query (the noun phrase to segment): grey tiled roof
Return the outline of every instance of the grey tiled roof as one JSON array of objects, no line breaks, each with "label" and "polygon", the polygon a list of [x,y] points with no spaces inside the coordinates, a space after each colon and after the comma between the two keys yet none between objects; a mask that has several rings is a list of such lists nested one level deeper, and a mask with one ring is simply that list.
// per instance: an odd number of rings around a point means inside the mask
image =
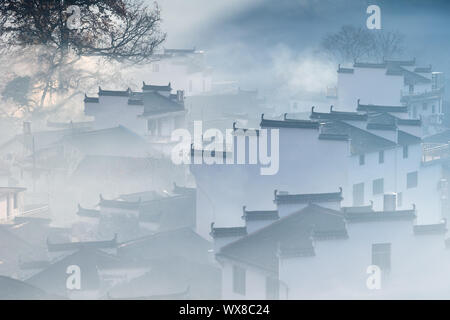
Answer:
[{"label": "grey tiled roof", "polygon": [[98,95],[101,96],[112,96],[123,97],[127,97],[130,95],[131,91],[130,89],[124,90],[126,91],[114,90],[103,90],[100,86],[99,89]]},{"label": "grey tiled roof", "polygon": [[318,129],[320,125],[318,121],[304,120],[286,119],[284,120],[274,120],[264,119],[264,113],[261,118],[261,120],[260,124],[261,128],[296,128],[301,129],[299,128],[310,129]]},{"label": "grey tiled roof", "polygon": [[422,139],[421,138],[410,134],[401,130],[398,130],[398,144],[402,146],[418,144],[422,143]]},{"label": "grey tiled roof", "polygon": [[242,219],[246,220],[247,221],[256,221],[271,220],[275,220],[279,219],[279,215],[277,210],[269,210],[261,211],[263,210],[255,211],[247,211],[245,205],[243,208],[243,214]]},{"label": "grey tiled roof", "polygon": [[100,195],[100,201],[99,203],[100,207],[111,208],[116,208],[130,210],[139,210],[139,209],[141,205],[141,200],[135,201],[112,200],[107,200],[102,197],[102,195]]},{"label": "grey tiled roof", "polygon": [[147,85],[144,81],[143,84],[142,90],[145,91],[166,91],[170,92],[172,90],[170,81],[168,85]]},{"label": "grey tiled roof", "polygon": [[422,124],[422,123],[421,119],[402,119],[398,118],[397,120],[397,124],[399,125],[410,126],[421,126]]},{"label": "grey tiled roof", "polygon": [[347,238],[344,219],[339,211],[336,211],[311,204],[303,209],[296,212],[273,223],[268,226],[246,236],[223,247],[217,255],[218,259],[225,258],[234,260],[272,272],[276,273],[278,269],[278,256],[290,256],[295,254],[297,256],[309,256],[314,255],[313,238],[315,233],[319,234],[338,235],[343,238]]},{"label": "grey tiled roof", "polygon": [[415,225],[414,228],[414,234],[417,235],[429,235],[440,234],[444,234],[447,232],[446,221],[444,221],[444,222],[436,224],[420,225]]},{"label": "grey tiled roof", "polygon": [[391,115],[387,113],[383,112],[384,113],[376,114],[371,114],[368,121],[367,128],[367,129],[380,130],[391,130],[395,131],[397,128],[397,118],[396,118]]},{"label": "grey tiled roof", "polygon": [[99,218],[100,216],[100,211],[98,210],[82,208],[80,204],[78,204],[78,208],[77,213],[78,216],[88,217],[95,218]]},{"label": "grey tiled roof", "polygon": [[310,119],[331,120],[338,120],[359,121],[367,121],[368,117],[367,113],[349,112],[343,112],[333,111],[331,106],[331,109],[329,113],[325,113],[317,112],[314,111],[314,107],[312,107],[310,118]]},{"label": "grey tiled roof", "polygon": [[322,133],[337,134],[347,134],[350,138],[350,148],[352,154],[361,154],[383,150],[395,147],[396,143],[369,132],[367,131],[351,125],[342,121],[335,121],[325,124],[322,128]]},{"label": "grey tiled roof", "polygon": [[365,104],[361,104],[359,99],[358,102],[357,111],[376,112],[394,112],[407,113],[408,111],[407,107],[405,106],[387,106],[381,105]]},{"label": "grey tiled roof", "polygon": [[157,92],[150,91],[143,94],[144,112],[141,116],[142,117],[152,116],[167,113],[185,111],[184,104],[162,95]]},{"label": "grey tiled roof", "polygon": [[227,237],[244,236],[248,233],[246,227],[224,227],[218,228],[214,227],[214,223],[212,223],[211,226],[211,230],[210,234],[214,239]]},{"label": "grey tiled roof", "polygon": [[345,214],[346,221],[353,223],[362,222],[387,221],[399,221],[404,220],[411,221],[416,218],[415,209],[410,210],[385,211],[359,211],[361,212],[348,210],[344,212]]},{"label": "grey tiled roof", "polygon": [[329,193],[302,194],[278,194],[277,190],[275,190],[274,195],[275,197],[274,202],[278,204],[283,203],[307,203],[330,202],[339,202],[343,200],[342,193],[342,188],[339,192]]},{"label": "grey tiled roof", "polygon": [[117,234],[112,240],[102,241],[75,242],[61,243],[52,243],[47,239],[47,247],[49,252],[53,252],[66,251],[84,249],[104,249],[117,248]]},{"label": "grey tiled roof", "polygon": [[97,97],[89,97],[86,95],[85,94],[84,102],[87,103],[99,103],[99,98]]}]

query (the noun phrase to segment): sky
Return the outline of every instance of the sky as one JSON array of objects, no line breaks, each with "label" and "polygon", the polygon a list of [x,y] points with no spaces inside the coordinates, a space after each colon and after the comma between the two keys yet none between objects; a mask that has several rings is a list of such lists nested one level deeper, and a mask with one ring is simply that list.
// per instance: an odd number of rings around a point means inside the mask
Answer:
[{"label": "sky", "polygon": [[321,39],[327,34],[338,31],[342,25],[347,24],[365,27],[367,17],[366,8],[373,3],[381,7],[382,29],[402,32],[406,37],[407,50],[404,59],[416,57],[418,62],[427,65],[432,63],[435,69],[450,72],[450,59],[446,53],[450,48],[450,18],[450,1],[440,0],[383,0],[379,1],[353,0],[246,0],[159,0],[159,4],[162,11],[163,29],[168,35],[165,47],[194,47],[207,51],[211,63],[224,80],[236,80],[249,89],[277,88],[283,86],[283,91],[294,95],[296,89],[309,91],[317,89],[319,83],[323,83],[322,88],[335,82],[335,66],[329,61],[316,57]]}]

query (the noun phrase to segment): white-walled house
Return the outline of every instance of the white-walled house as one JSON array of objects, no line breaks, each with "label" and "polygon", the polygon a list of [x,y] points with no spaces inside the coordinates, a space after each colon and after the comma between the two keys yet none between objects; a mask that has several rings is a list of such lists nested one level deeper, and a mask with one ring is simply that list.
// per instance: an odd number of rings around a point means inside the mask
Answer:
[{"label": "white-walled house", "polygon": [[141,136],[145,137],[155,148],[164,152],[168,152],[171,148],[170,138],[173,130],[186,127],[185,123],[186,111],[184,105],[184,91],[179,90],[173,95],[170,81],[167,85],[151,85],[143,82],[142,92],[133,92],[129,89],[124,91],[115,91],[99,89],[98,98],[94,97],[85,97],[85,114],[94,117],[94,126],[97,130],[110,128],[119,126],[123,126]]},{"label": "white-walled house", "polygon": [[335,98],[333,96],[333,103],[337,102],[337,107],[344,111],[353,111],[357,102],[364,105],[387,106],[403,106],[407,107],[409,118],[414,119],[422,118],[425,126],[432,133],[436,130],[432,127],[441,125],[443,118],[443,98],[444,88],[443,73],[433,71],[431,66],[424,67],[416,66],[416,60],[405,61],[385,60],[381,63],[368,63],[356,62],[350,67],[338,67],[338,79]]},{"label": "white-walled house", "polygon": [[154,84],[161,85],[171,82],[174,88],[185,92],[187,96],[191,96],[204,94],[210,92],[212,88],[212,73],[211,68],[206,65],[205,58],[205,52],[194,49],[163,49],[163,51],[154,55],[154,59],[146,73],[146,78],[150,78]]},{"label": "white-walled house", "polygon": [[[447,230],[445,222],[429,225],[415,225],[416,212],[413,207],[403,210],[387,209],[375,212],[371,206],[345,207],[340,210],[331,209],[320,205],[325,200],[335,202],[335,207],[339,207],[340,198],[333,194],[294,195],[298,199],[302,199],[305,203],[297,208],[269,220],[264,218],[262,213],[258,213],[258,218],[251,221],[246,219],[246,230],[252,229],[252,224],[265,221],[266,225],[250,233],[233,234],[234,238],[229,243],[220,238],[222,244],[216,245],[216,257],[222,268],[222,299],[373,299],[432,298],[448,294],[447,289],[450,279],[446,271],[450,265],[450,253],[446,247],[445,234]],[[375,265],[380,269],[379,290],[373,288],[368,267]],[[222,235],[227,234],[226,228],[221,230]],[[216,233],[213,227],[212,234]]]},{"label": "white-walled house", "polygon": [[114,127],[121,125],[124,126],[138,134],[143,135],[147,132],[146,127],[146,123],[138,118],[139,115],[143,113],[144,108],[142,104],[134,103],[135,99],[132,98],[136,95],[129,89],[124,91],[114,90],[104,90],[99,86],[98,97],[91,97],[85,96],[84,103],[84,112],[86,116],[94,117],[94,129],[104,129]]},{"label": "white-walled house", "polygon": [[393,116],[389,113],[364,113],[331,111],[330,113],[319,113],[312,110],[311,121],[290,119],[285,116],[284,120],[261,119],[261,129],[279,129],[279,170],[273,175],[261,175],[259,164],[249,164],[250,132],[234,128],[235,152],[231,157],[236,160],[236,147],[239,137],[245,137],[246,164],[237,164],[223,165],[191,164],[191,171],[195,178],[198,190],[197,197],[197,230],[202,236],[209,237],[210,224],[214,222],[217,227],[241,226],[240,216],[244,205],[251,211],[273,210],[272,195],[274,190],[284,191],[289,190],[294,193],[320,193],[330,189],[343,188],[344,205],[369,205],[372,201],[375,210],[382,210],[384,194],[394,193],[398,195],[398,208],[408,208],[415,204],[417,208],[418,224],[434,224],[442,218],[444,209],[439,183],[443,178],[442,164],[436,163],[425,165],[422,158],[421,121]]},{"label": "white-walled house", "polygon": [[330,113],[319,113],[312,110],[311,119],[319,119],[326,122],[323,132],[332,133],[339,133],[346,132],[352,140],[351,154],[349,158],[347,194],[347,201],[344,200],[344,204],[357,206],[373,204],[375,210],[381,210],[383,206],[383,195],[393,193],[397,194],[399,208],[408,208],[414,203],[417,207],[418,223],[435,223],[443,217],[443,205],[441,192],[437,189],[440,181],[443,177],[442,166],[436,163],[432,165],[424,165],[422,157],[421,125],[420,121],[398,118],[387,113],[382,113],[375,116],[371,114],[360,114],[331,111]]},{"label": "white-walled house", "polygon": [[146,134],[150,140],[155,143],[166,143],[170,142],[171,135],[174,130],[185,127],[185,121],[186,111],[184,105],[184,91],[178,90],[176,94],[171,94],[171,83],[166,86],[162,86],[148,85],[144,83],[143,86],[142,100],[144,107],[143,113],[138,116],[139,119],[144,120],[147,124],[147,132]]},{"label": "white-walled house", "polygon": [[[270,120],[262,118],[260,128],[268,130],[269,138],[271,129],[279,130],[279,171],[273,175],[260,175],[260,165],[254,164],[249,164],[248,147],[252,133],[235,128],[234,133],[235,142],[244,138],[246,149],[246,164],[241,164],[227,165],[215,164],[211,165],[191,163],[191,172],[196,179],[197,193],[197,232],[203,236],[209,238],[210,224],[215,221],[217,227],[226,226],[237,226],[241,223],[242,208],[245,204],[249,210],[265,210],[273,207],[272,198],[275,189],[282,191],[289,190],[295,193],[307,193],[324,192],[331,188],[338,190],[347,180],[347,173],[346,169],[336,170],[336,168],[346,168],[348,160],[349,146],[349,139],[330,139],[326,136],[321,136],[320,125],[317,121],[301,120]],[[325,154],[333,154],[333,159],[326,159]],[[237,161],[237,152],[232,155]]]}]

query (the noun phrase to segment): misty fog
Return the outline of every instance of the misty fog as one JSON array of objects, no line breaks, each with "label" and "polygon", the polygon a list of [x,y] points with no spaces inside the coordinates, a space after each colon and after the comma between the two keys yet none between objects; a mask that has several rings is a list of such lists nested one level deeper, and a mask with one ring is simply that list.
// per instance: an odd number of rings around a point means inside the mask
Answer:
[{"label": "misty fog", "polygon": [[[447,1],[245,0],[174,0],[142,1],[126,0],[111,4],[102,0],[91,6],[83,2],[69,10],[68,4],[20,8],[0,4],[0,103],[0,299],[150,300],[425,299],[449,299],[450,242],[447,233],[450,204],[450,174],[449,61],[450,5]],[[380,28],[369,28],[368,6],[375,5],[381,10]],[[25,21],[34,15],[42,16],[43,25],[27,27]],[[61,25],[52,20],[62,15],[67,21]]]}]

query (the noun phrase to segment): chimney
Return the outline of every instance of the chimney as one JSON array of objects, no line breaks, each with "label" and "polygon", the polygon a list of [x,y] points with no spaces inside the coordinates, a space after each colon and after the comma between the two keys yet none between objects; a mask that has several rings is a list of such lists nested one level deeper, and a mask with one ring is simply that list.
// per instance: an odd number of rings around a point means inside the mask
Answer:
[{"label": "chimney", "polygon": [[32,134],[31,133],[31,122],[23,122],[23,134],[28,135]]},{"label": "chimney", "polygon": [[182,90],[177,90],[177,101],[181,103],[184,102],[184,91]]},{"label": "chimney", "polygon": [[383,211],[395,211],[396,209],[397,194],[395,193],[390,193],[388,194],[384,194],[384,200],[383,207]]}]

